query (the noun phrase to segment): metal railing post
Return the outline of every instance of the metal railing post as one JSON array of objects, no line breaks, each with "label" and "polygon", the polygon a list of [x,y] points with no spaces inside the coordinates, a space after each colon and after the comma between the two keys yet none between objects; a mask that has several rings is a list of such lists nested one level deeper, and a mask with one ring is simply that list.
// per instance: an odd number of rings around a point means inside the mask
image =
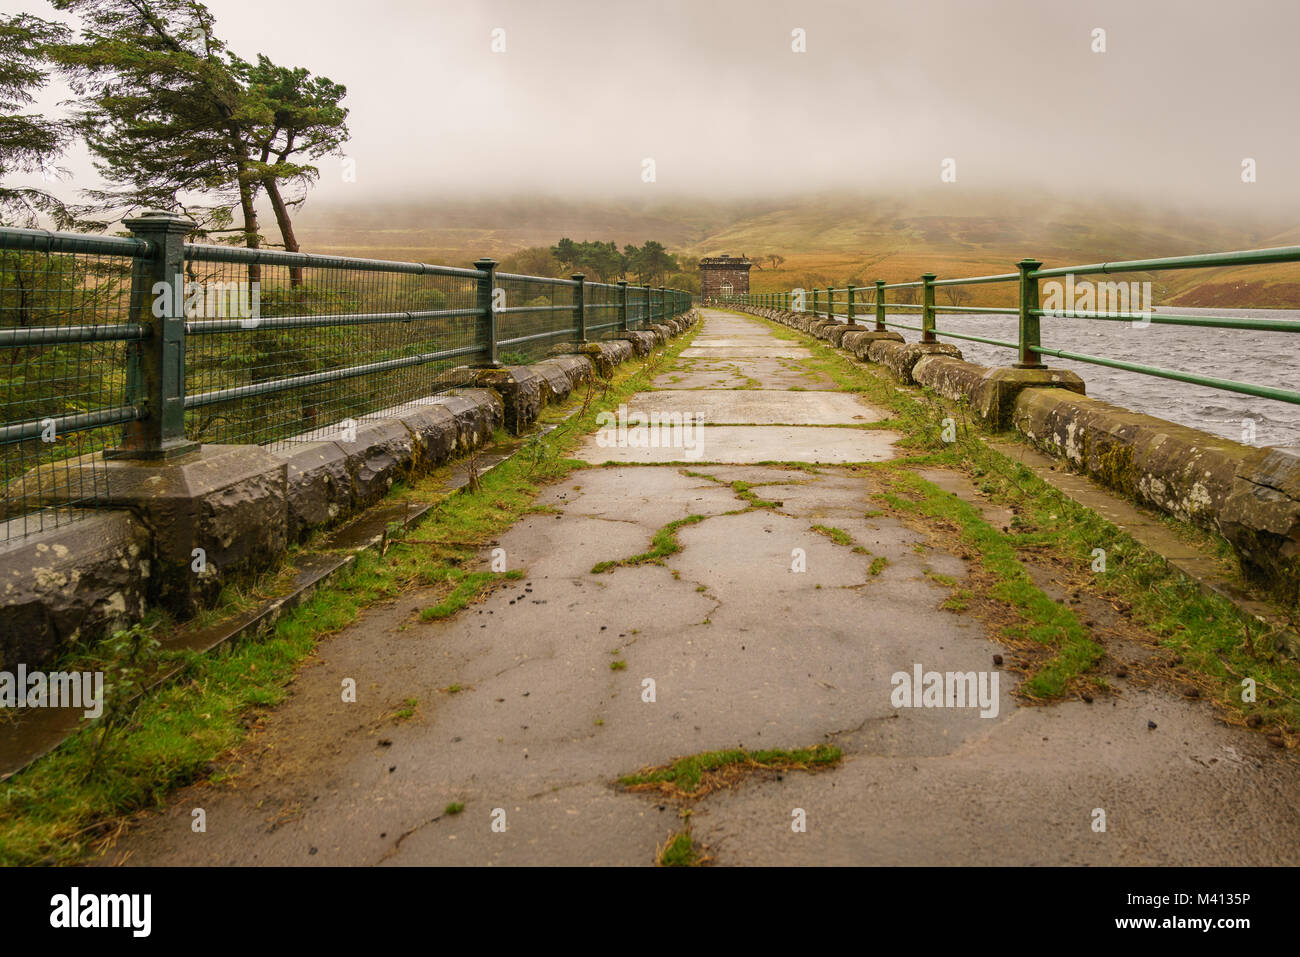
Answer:
[{"label": "metal railing post", "polygon": [[133,319],[150,330],[147,338],[127,344],[127,402],[136,408],[137,419],[124,425],[121,446],[103,453],[109,458],[166,459],[198,449],[198,444],[185,439],[185,390],[184,239],[195,226],[194,221],[172,212],[150,210],[137,217],[123,221],[135,238],[150,242],[152,255],[135,260],[133,268],[130,306]]},{"label": "metal railing post", "polygon": [[855,291],[856,287],[852,284],[848,284],[846,291],[847,296],[846,301],[846,320],[848,325],[855,325]]},{"label": "metal railing post", "polygon": [[834,320],[834,287],[827,288],[827,319]]},{"label": "metal railing post", "polygon": [[933,343],[937,341],[935,334],[935,300],[933,283],[936,277],[933,273],[922,274],[923,289],[922,336],[921,342],[926,343]]},{"label": "metal railing post", "polygon": [[653,324],[653,302],[651,292],[651,286],[646,283],[645,287],[646,302],[645,317],[642,328],[646,328]]},{"label": "metal railing post", "polygon": [[571,278],[576,284],[573,295],[574,318],[577,326],[577,339],[580,344],[587,344],[585,309],[585,274],[572,274]]},{"label": "metal railing post", "polygon": [[880,332],[886,331],[885,325],[886,321],[885,287],[887,283],[883,280],[875,280],[876,291],[875,302],[875,331]]},{"label": "metal railing post", "polygon": [[628,284],[627,280],[617,280],[618,290],[618,321],[620,331],[625,332],[629,330],[628,321],[627,301],[628,293]]},{"label": "metal railing post", "polygon": [[487,274],[477,281],[475,305],[485,319],[488,346],[487,367],[496,367],[500,365],[498,357],[498,317],[494,302],[495,290],[495,269],[498,263],[490,258],[484,257],[474,262],[473,267]]},{"label": "metal railing post", "polygon": [[1019,298],[1018,361],[1014,364],[1016,368],[1036,369],[1045,367],[1040,356],[1033,348],[1041,346],[1040,317],[1031,313],[1039,307],[1039,292],[1037,279],[1031,277],[1031,273],[1041,267],[1042,263],[1036,260],[1027,258],[1016,264],[1019,274]]},{"label": "metal railing post", "polygon": [[660,321],[664,322],[668,319],[667,312],[667,302],[666,287],[662,286],[660,288],[660,300],[661,312]]},{"label": "metal railing post", "polygon": [[818,301],[818,291],[815,287],[812,291],[812,315],[813,319],[817,319],[818,311],[817,303]]}]

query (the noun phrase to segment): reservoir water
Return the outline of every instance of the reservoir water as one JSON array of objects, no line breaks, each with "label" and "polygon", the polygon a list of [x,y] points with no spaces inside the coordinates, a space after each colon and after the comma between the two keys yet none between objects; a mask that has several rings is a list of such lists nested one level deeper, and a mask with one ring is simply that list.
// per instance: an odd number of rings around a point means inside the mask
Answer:
[{"label": "reservoir water", "polygon": [[[1041,339],[1044,347],[1257,384],[1300,390],[1300,333],[1204,328],[1069,318],[1043,318]],[[1250,396],[1048,356],[1043,359],[1050,366],[1071,369],[1085,380],[1088,396],[1256,446],[1300,446],[1300,405]],[[1017,320],[1015,315],[965,315],[940,313],[936,320],[941,340],[957,345],[967,360],[984,365],[1009,365],[1015,360],[1012,350],[941,336],[944,330],[1013,342],[1017,339]],[[1177,314],[1289,320],[1300,319],[1300,311],[1255,309],[1178,309],[1162,310]],[[890,320],[920,326],[919,316],[896,317]],[[909,341],[916,341],[916,333],[903,333]]]}]

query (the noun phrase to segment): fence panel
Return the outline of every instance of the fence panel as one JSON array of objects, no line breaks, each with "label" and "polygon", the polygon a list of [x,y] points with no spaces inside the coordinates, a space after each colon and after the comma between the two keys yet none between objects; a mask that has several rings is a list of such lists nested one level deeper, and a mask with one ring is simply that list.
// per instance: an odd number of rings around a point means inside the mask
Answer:
[{"label": "fence panel", "polygon": [[484,326],[475,304],[477,271],[393,263],[366,268],[354,262],[317,257],[281,258],[272,253],[250,258],[241,250],[218,247],[186,246],[186,283],[191,295],[204,297],[201,307],[186,310],[186,436],[196,442],[230,444],[270,444],[330,437],[344,422],[407,403],[428,394],[463,384],[466,376],[455,371],[482,362],[488,352]]},{"label": "fence panel", "polygon": [[577,325],[574,315],[574,297],[576,283],[570,280],[533,277],[497,272],[495,279],[501,305],[498,309],[498,360],[504,364],[520,364],[538,360],[557,353],[572,352],[577,338]]},{"label": "fence panel", "polygon": [[[0,233],[0,446],[0,475],[5,493],[0,501],[0,544],[76,518],[78,508],[95,505],[107,496],[107,478],[100,459],[88,455],[118,442],[121,424],[135,417],[135,410],[126,404],[126,343],[143,337],[145,328],[131,322],[132,266],[147,247],[132,240],[97,237],[72,237],[35,230],[6,230]],[[72,465],[80,456],[88,456],[81,468]]]},{"label": "fence panel", "polygon": [[[583,323],[576,313],[578,281],[498,273],[490,259],[465,268],[181,243],[192,222],[155,210],[127,222],[135,239],[0,228],[0,465],[3,469],[0,545],[80,515],[109,498],[102,452],[145,459],[186,453],[195,443],[276,445],[337,437],[350,424],[471,381],[476,369],[496,361],[513,365],[575,350],[584,328],[590,340],[617,338],[623,332],[618,284],[582,282]],[[628,286],[627,326],[645,326],[651,305],[661,314],[662,291]],[[676,315],[690,299],[672,294],[666,312]]]}]

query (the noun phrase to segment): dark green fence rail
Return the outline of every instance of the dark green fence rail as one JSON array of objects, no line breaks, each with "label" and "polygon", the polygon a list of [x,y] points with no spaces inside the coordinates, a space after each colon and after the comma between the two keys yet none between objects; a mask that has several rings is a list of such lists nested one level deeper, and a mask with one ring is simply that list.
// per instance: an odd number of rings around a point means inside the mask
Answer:
[{"label": "dark green fence rail", "polygon": [[132,238],[0,228],[0,458],[5,486],[0,503],[0,544],[70,519],[108,496],[103,456],[164,458],[203,444],[273,444],[334,437],[346,424],[467,383],[476,367],[527,362],[642,327],[690,309],[690,294],[661,287],[505,274],[488,258],[466,268],[184,243],[191,224],[171,214],[147,214],[127,222]]},{"label": "dark green fence rail", "polygon": [[[1016,271],[994,275],[941,279],[935,274],[923,274],[917,281],[889,283],[879,279],[871,286],[756,293],[721,298],[718,302],[811,313],[855,323],[867,315],[877,331],[897,330],[919,333],[921,342],[937,342],[941,338],[969,341],[1015,350],[1017,368],[1044,368],[1043,357],[1052,357],[1300,405],[1300,390],[1246,382],[1050,347],[1042,342],[1042,320],[1058,318],[1287,333],[1300,332],[1300,321],[1186,315],[1162,312],[1042,309],[1039,281],[1076,277],[1300,262],[1300,245],[1274,248],[1047,268],[1038,260],[1026,259],[1016,264]],[[1007,307],[940,305],[935,300],[936,288],[982,284],[1015,284],[1017,304]],[[956,314],[1018,316],[1018,333],[1016,342],[938,328],[937,317],[939,313]],[[920,325],[897,322],[900,313],[919,317]]]}]

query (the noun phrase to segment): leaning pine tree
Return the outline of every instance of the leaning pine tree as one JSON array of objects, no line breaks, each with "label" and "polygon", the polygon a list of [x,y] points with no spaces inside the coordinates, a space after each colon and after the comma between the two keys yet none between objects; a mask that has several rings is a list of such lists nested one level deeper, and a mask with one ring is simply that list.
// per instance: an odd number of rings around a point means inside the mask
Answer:
[{"label": "leaning pine tree", "polygon": [[[105,188],[88,192],[94,210],[132,211],[145,207],[177,209],[195,218],[206,233],[234,232],[251,248],[260,245],[255,197],[256,188],[246,129],[267,119],[268,109],[247,96],[226,61],[224,44],[213,34],[213,16],[202,3],[185,0],[53,0],[56,8],[78,14],[83,24],[78,40],[54,46],[52,53],[79,97],[74,124],[87,143]],[[242,212],[243,226],[231,227],[235,207]]]}]

